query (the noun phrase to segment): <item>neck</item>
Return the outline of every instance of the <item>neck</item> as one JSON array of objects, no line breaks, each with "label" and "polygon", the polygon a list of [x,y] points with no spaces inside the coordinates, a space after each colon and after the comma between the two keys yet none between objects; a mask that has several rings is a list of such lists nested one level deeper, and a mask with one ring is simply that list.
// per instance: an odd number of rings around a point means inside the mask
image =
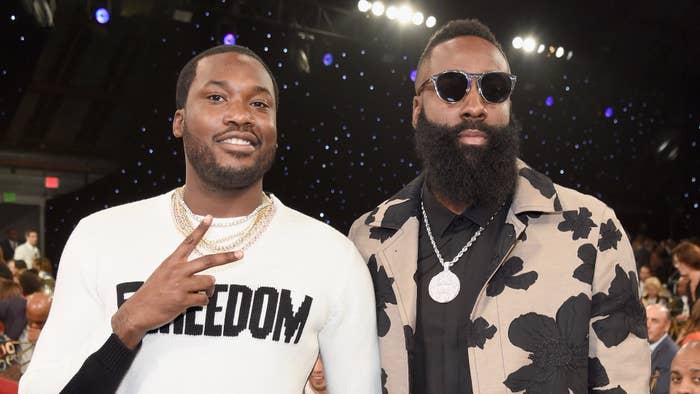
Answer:
[{"label": "neck", "polygon": [[435,197],[438,202],[449,210],[453,213],[457,215],[462,214],[471,204],[465,202],[455,201],[447,197],[446,195],[430,185],[430,182],[428,182],[428,187],[430,191]]},{"label": "neck", "polygon": [[199,180],[190,178],[186,180],[186,185],[184,191],[184,201],[193,213],[203,216],[209,214],[216,218],[235,217],[248,215],[260,205],[262,201],[262,179],[245,188],[232,190],[222,190],[210,187]]}]

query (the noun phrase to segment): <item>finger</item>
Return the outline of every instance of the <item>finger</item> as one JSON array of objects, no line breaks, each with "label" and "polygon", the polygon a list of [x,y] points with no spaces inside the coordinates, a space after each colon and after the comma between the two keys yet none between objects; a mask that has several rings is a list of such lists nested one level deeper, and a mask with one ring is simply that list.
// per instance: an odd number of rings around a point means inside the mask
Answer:
[{"label": "finger", "polygon": [[209,268],[226,264],[240,260],[243,256],[243,251],[233,251],[235,252],[230,252],[208,255],[200,257],[191,261],[186,265],[185,274],[190,275],[203,271]]},{"label": "finger", "polygon": [[209,301],[209,297],[207,297],[207,295],[203,293],[190,293],[185,299],[185,300],[187,307],[194,306],[204,306],[208,305]]},{"label": "finger", "polygon": [[200,292],[204,291],[209,297],[213,292],[216,282],[214,277],[210,275],[195,275],[188,278],[182,282],[181,287],[184,291],[192,293],[195,292]]},{"label": "finger", "polygon": [[212,215],[206,215],[204,219],[200,223],[182,242],[175,251],[174,255],[181,257],[188,257],[192,252],[200,241],[210,226],[212,221]]}]

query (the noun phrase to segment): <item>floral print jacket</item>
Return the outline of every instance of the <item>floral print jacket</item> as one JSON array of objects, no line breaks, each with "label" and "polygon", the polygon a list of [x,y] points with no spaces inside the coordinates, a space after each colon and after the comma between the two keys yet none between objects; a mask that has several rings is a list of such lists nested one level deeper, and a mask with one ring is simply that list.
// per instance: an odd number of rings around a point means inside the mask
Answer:
[{"label": "floral print jacket", "polygon": [[[518,160],[517,168],[519,176],[512,204],[507,214],[505,229],[494,253],[501,265],[481,290],[473,310],[455,318],[464,320],[471,333],[466,341],[474,393],[504,393],[517,392],[550,394],[567,393],[649,393],[650,358],[646,335],[645,311],[639,299],[637,274],[631,246],[612,210],[595,198],[555,184],[547,177]],[[414,279],[417,263],[420,192],[423,179],[421,175],[392,197],[354,222],[349,234],[366,260],[374,282],[381,356],[383,393],[401,394],[409,392],[408,352],[415,327],[417,287]]]}]

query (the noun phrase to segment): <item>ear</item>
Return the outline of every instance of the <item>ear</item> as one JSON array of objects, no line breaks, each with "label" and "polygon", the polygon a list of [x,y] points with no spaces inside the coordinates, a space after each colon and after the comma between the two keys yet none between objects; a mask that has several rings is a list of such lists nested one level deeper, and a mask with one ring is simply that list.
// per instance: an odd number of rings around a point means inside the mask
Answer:
[{"label": "ear", "polygon": [[415,96],[413,97],[412,106],[412,124],[414,128],[416,127],[419,116],[421,109],[422,104],[420,96]]},{"label": "ear", "polygon": [[178,109],[175,113],[173,118],[172,129],[173,135],[177,138],[182,138],[184,131],[184,109]]}]

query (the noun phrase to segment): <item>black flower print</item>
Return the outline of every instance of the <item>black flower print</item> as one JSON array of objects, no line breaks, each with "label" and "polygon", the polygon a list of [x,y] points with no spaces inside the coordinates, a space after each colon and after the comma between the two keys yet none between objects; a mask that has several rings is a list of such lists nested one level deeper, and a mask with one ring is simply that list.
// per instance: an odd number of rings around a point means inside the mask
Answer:
[{"label": "black flower print", "polygon": [[553,182],[546,176],[527,167],[525,167],[520,169],[519,174],[521,176],[528,180],[530,184],[542,194],[545,198],[550,198],[556,194]]},{"label": "black flower print", "polygon": [[376,214],[377,214],[379,210],[379,205],[372,210],[368,216],[365,221],[365,225],[369,225],[373,222],[374,222],[376,218]]},{"label": "black flower print", "polygon": [[565,220],[558,225],[558,230],[563,232],[572,231],[573,233],[573,241],[582,238],[587,238],[592,228],[597,226],[591,219],[592,213],[587,208],[583,207],[576,211],[566,211],[562,213]]},{"label": "black flower print", "polygon": [[606,386],[610,383],[609,378],[605,369],[598,358],[589,358],[588,367],[588,383],[590,390],[589,392],[593,394],[627,394],[619,385],[617,387],[610,389],[595,389],[598,387]]},{"label": "black flower print", "polygon": [[407,351],[410,353],[414,350],[414,336],[413,329],[408,325],[404,325],[404,329],[405,343]]},{"label": "black flower print", "polygon": [[396,230],[387,228],[379,227],[371,227],[369,237],[371,239],[376,239],[383,243],[388,239],[395,234]]},{"label": "black flower print", "polygon": [[578,257],[584,262],[574,270],[573,277],[587,284],[592,284],[597,256],[597,250],[592,244],[588,243],[579,247],[578,252]]},{"label": "black flower print", "polygon": [[523,260],[515,256],[508,259],[496,273],[488,284],[487,291],[488,296],[494,297],[502,293],[506,286],[515,289],[521,289],[526,290],[536,281],[538,276],[537,272],[531,271],[517,275],[515,274],[523,270]]},{"label": "black flower print", "polygon": [[375,294],[377,313],[377,325],[378,335],[381,337],[385,336],[389,331],[391,324],[390,320],[385,310],[386,306],[386,303],[397,304],[396,298],[391,286],[394,280],[393,278],[389,278],[383,266],[377,269],[377,262],[375,256],[373,255],[369,258],[368,267],[370,271],[373,283]]},{"label": "black flower print", "polygon": [[600,231],[601,237],[598,241],[598,247],[601,252],[610,249],[610,248],[617,249],[617,243],[622,239],[622,234],[620,230],[616,226],[612,219],[608,219],[607,223],[601,223]]},{"label": "black flower print", "polygon": [[384,369],[382,367],[381,372],[381,378],[382,390],[382,394],[388,394],[388,389],[385,387],[386,385],[387,380],[388,376]]},{"label": "black flower print", "polygon": [[497,328],[481,317],[480,317],[473,321],[467,319],[466,327],[467,337],[467,347],[478,347],[482,350],[487,340],[493,338],[497,330]]},{"label": "black flower print", "polygon": [[606,347],[616,346],[626,339],[629,334],[633,334],[640,338],[647,338],[645,312],[638,296],[638,280],[635,272],[625,273],[621,265],[616,265],[615,269],[616,275],[609,288],[608,294],[600,293],[594,294],[592,300],[592,316],[606,316],[605,318],[595,321],[592,325],[596,334]]},{"label": "black flower print", "polygon": [[574,393],[588,393],[587,373],[581,371],[588,368],[588,325],[591,304],[590,300],[584,293],[566,300],[557,311],[556,320],[551,317],[531,312],[520,316],[513,320],[509,327],[508,336],[512,344],[530,353],[531,363],[508,375],[504,383],[510,390],[516,392],[525,390],[526,393],[565,394],[570,390]]}]

